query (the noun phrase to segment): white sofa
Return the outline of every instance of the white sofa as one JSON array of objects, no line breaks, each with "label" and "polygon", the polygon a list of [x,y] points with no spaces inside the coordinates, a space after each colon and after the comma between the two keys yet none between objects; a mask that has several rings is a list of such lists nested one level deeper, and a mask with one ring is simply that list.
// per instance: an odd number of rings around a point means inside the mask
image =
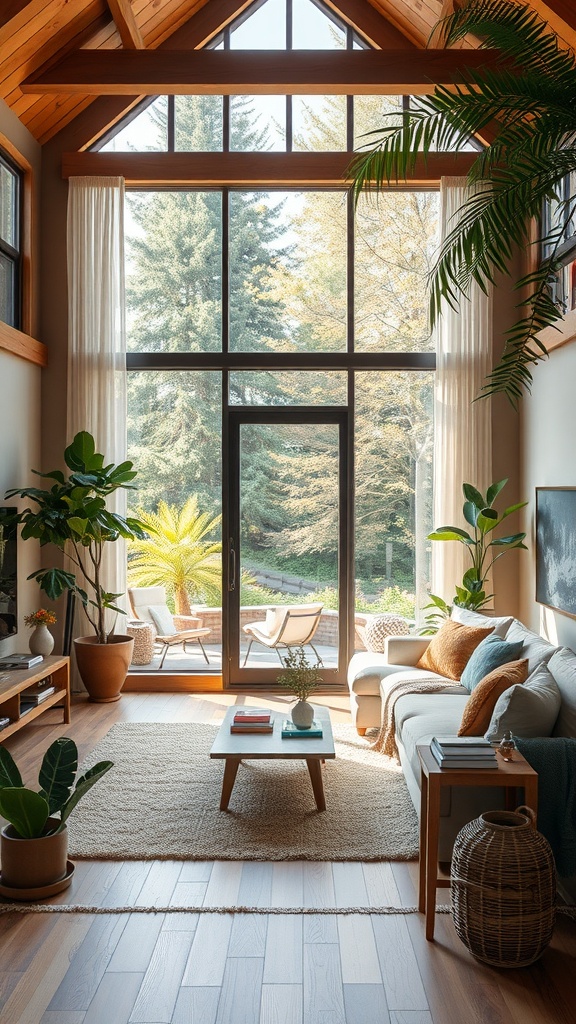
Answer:
[{"label": "white sofa", "polygon": [[[430,742],[433,735],[457,734],[469,692],[461,685],[451,685],[441,692],[408,694],[399,698],[395,705],[396,740],[402,767],[411,797],[418,814],[420,810],[420,774],[416,745]],[[348,678],[353,719],[360,735],[380,725],[382,696],[400,675],[430,674],[414,667],[429,643],[430,637],[387,637],[384,653],[360,652],[354,655],[349,665]],[[562,731],[554,731],[553,735],[576,736],[576,654],[566,648],[556,648],[515,619],[492,619],[472,613],[458,615],[458,619],[467,624],[494,624],[497,632],[511,642],[523,640],[520,658],[527,658],[530,674],[539,664],[546,663],[560,690],[561,708],[558,718]],[[454,838],[461,827],[483,811],[504,806],[504,792],[496,788],[460,787],[442,790],[440,842],[440,860],[450,860]],[[555,663],[561,668],[555,676]]]}]

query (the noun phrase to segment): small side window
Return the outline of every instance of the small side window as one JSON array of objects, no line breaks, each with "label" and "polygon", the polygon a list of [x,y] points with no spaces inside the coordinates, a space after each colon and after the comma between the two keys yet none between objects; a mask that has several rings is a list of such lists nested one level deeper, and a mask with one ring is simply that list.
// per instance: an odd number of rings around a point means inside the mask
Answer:
[{"label": "small side window", "polygon": [[0,149],[0,319],[10,326],[20,329],[21,325],[22,232],[22,173]]}]

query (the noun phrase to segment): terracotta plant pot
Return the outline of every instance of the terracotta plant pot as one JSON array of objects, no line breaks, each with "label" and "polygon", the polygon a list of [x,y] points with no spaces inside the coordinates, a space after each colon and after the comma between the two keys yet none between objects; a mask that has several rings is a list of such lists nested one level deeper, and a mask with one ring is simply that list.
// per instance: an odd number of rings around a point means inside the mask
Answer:
[{"label": "terracotta plant pot", "polygon": [[132,657],[134,638],[123,635],[117,635],[110,638],[107,644],[100,644],[95,636],[75,638],[74,645],[77,663],[82,680],[89,694],[90,700],[94,702],[111,702],[119,699]]},{"label": "terracotta plant pot", "polygon": [[[66,826],[59,832],[33,839],[23,839],[18,836],[12,825],[7,825],[2,830],[0,838],[1,873],[2,885],[17,889],[36,889],[52,885],[65,877],[67,872],[68,835]],[[48,827],[56,827],[59,823],[58,819],[48,818]]]}]

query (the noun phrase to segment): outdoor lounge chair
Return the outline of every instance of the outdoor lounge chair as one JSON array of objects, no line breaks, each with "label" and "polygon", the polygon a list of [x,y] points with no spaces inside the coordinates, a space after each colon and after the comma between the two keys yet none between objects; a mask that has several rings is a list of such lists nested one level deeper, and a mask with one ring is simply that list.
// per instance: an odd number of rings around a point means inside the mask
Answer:
[{"label": "outdoor lounge chair", "polygon": [[308,645],[312,648],[319,664],[322,665],[322,660],[311,641],[319,625],[323,607],[322,603],[304,605],[280,606],[268,609],[265,620],[246,624],[242,629],[249,639],[249,644],[243,664],[245,668],[252,645],[255,641],[277,652],[281,664],[283,665],[280,649],[286,649]]},{"label": "outdoor lounge chair", "polygon": [[128,595],[133,615],[136,620],[146,622],[152,625],[156,632],[154,642],[163,648],[158,671],[162,669],[165,657],[169,648],[182,644],[184,653],[188,653],[186,643],[198,642],[207,665],[209,660],[202,642],[202,637],[206,637],[211,632],[209,628],[202,627],[202,619],[192,616],[172,615],[167,606],[165,588],[161,586],[155,587],[129,588]]}]

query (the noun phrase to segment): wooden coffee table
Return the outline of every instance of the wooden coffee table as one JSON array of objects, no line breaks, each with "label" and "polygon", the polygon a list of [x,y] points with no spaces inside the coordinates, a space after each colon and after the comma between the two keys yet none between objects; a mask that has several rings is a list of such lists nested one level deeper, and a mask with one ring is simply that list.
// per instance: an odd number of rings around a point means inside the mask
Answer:
[{"label": "wooden coffee table", "polygon": [[294,738],[283,739],[281,735],[283,721],[290,716],[290,708],[281,713],[271,711],[271,719],[274,723],[274,732],[261,734],[249,733],[245,734],[231,733],[230,728],[237,706],[232,706],[227,711],[210,752],[210,759],[225,759],[225,764],[220,805],[220,810],[227,811],[239,765],[242,760],[262,759],[287,760],[306,760],[316,804],[319,811],[324,811],[326,807],[322,775],[322,761],[335,758],[334,741],[328,708],[315,706],[315,718],[323,724],[323,738],[298,739]]}]

